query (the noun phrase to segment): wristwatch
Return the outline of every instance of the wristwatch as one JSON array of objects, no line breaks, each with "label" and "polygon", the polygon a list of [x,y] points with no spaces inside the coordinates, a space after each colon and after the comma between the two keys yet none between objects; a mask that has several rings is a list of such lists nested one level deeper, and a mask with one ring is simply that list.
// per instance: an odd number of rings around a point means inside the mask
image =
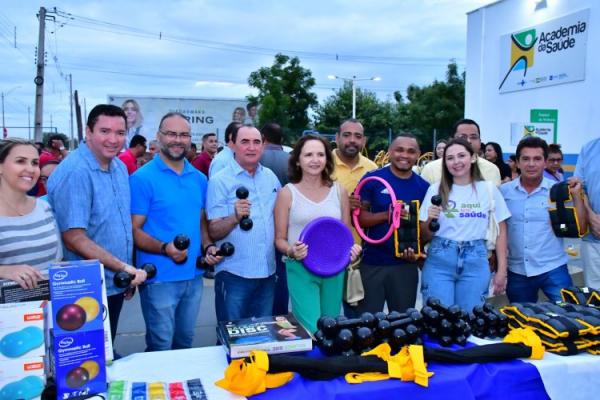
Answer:
[{"label": "wristwatch", "polygon": [[163,255],[167,255],[167,251],[166,251],[168,243],[167,242],[163,242],[160,249],[160,254]]}]

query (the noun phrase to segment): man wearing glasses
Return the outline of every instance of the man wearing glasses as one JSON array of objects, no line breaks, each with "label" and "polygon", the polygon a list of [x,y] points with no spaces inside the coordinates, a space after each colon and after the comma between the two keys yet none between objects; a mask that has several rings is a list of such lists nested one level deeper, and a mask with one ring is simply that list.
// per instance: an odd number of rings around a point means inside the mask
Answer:
[{"label": "man wearing glasses", "polygon": [[[173,112],[165,115],[161,120],[157,135],[159,154],[130,177],[131,197],[131,217],[138,267],[150,262],[157,267],[157,276],[150,282],[139,289],[143,316],[145,321],[147,351],[157,351],[192,347],[195,323],[199,312],[203,286],[202,271],[196,270],[196,261],[201,249],[208,247],[206,259],[209,264],[214,264],[221,259],[214,256],[216,249],[208,237],[204,213],[207,183],[207,178],[189,163],[185,157],[191,145],[190,125],[183,114]],[[178,234],[186,235],[191,242],[186,250],[178,250],[172,241]]]},{"label": "man wearing glasses", "polygon": [[[471,145],[475,153],[478,154],[481,148],[481,141],[479,125],[474,120],[468,119],[461,119],[454,124],[453,128],[454,134],[454,138],[461,138],[467,140]],[[500,173],[496,166],[482,157],[477,157],[477,164],[484,180],[493,182],[497,186],[501,184]],[[442,174],[442,159],[440,158],[425,165],[420,176],[431,184],[435,183],[441,180]]]}]

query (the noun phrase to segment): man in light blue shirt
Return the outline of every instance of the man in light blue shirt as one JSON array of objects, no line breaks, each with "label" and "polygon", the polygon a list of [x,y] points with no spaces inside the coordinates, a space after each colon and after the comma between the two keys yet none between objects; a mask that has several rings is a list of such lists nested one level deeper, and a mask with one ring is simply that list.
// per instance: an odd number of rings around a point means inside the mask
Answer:
[{"label": "man in light blue shirt", "polygon": [[588,201],[586,203],[587,215],[589,223],[590,233],[583,238],[581,246],[581,255],[584,267],[584,276],[585,284],[590,287],[600,289],[600,161],[600,137],[585,144],[580,153],[578,158],[574,175],[582,180],[586,189]]},{"label": "man in light blue shirt", "polygon": [[[517,162],[522,175],[517,179],[502,185],[500,189],[512,216],[507,220],[508,234],[508,269],[507,296],[511,302],[537,302],[539,289],[552,301],[560,301],[560,288],[572,286],[572,281],[567,268],[567,256],[564,250],[562,239],[557,237],[553,232],[548,211],[551,206],[549,198],[550,188],[556,183],[542,176],[548,155],[548,145],[544,140],[537,137],[527,137],[518,144],[516,151]],[[581,222],[585,218],[581,190],[581,183],[574,179],[570,188]]]},{"label": "man in light blue shirt", "polygon": [[232,137],[234,132],[237,132],[241,125],[239,122],[234,121],[229,124],[226,128],[225,132],[225,136],[226,146],[218,153],[214,157],[210,164],[208,177],[211,178],[217,173],[225,168],[234,158],[233,146]]},{"label": "man in light blue shirt", "polygon": [[123,146],[126,136],[126,117],[121,108],[111,105],[98,105],[92,109],[88,117],[86,131],[86,141],[59,164],[48,180],[48,199],[53,208],[65,248],[64,254],[65,260],[98,259],[104,266],[105,284],[107,292],[109,317],[113,342],[116,334],[119,316],[125,298],[131,297],[131,293],[115,286],[113,280],[115,272],[124,271],[134,276],[131,287],[139,286],[146,278],[146,272],[132,267],[133,240],[130,212],[130,194],[127,171],[124,164],[116,158]]},{"label": "man in light blue shirt", "polygon": [[[273,172],[259,163],[263,150],[262,134],[254,127],[244,125],[232,134],[232,140],[235,159],[209,180],[207,196],[207,215],[209,222],[209,234],[215,240],[231,242],[235,247],[235,252],[231,257],[227,257],[216,267],[215,288],[215,305],[219,321],[271,315],[272,311],[275,282],[275,259],[273,211],[277,193],[281,186],[277,178]],[[239,225],[243,216],[249,216],[253,222],[253,227],[249,230],[242,230]],[[237,199],[236,190],[242,186],[248,189],[250,196],[246,199]]]}]

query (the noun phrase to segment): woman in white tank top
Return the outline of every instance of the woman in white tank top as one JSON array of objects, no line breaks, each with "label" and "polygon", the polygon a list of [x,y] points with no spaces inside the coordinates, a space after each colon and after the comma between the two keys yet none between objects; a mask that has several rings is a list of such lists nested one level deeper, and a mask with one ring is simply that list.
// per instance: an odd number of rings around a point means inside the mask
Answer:
[{"label": "woman in white tank top", "polygon": [[[294,316],[312,333],[316,332],[316,322],[321,315],[337,316],[341,307],[345,270],[331,277],[322,277],[313,274],[305,268],[300,261],[307,256],[308,246],[297,239],[306,224],[317,218],[326,216],[340,219],[350,228],[350,216],[348,196],[344,188],[332,181],[333,159],[329,145],[322,137],[307,135],[300,139],[291,154],[289,161],[289,173],[290,183],[278,192],[275,208],[275,245],[280,252],[286,255],[286,266],[288,278],[288,285]],[[355,260],[363,249],[358,245],[354,245],[351,250],[351,260]]]}]

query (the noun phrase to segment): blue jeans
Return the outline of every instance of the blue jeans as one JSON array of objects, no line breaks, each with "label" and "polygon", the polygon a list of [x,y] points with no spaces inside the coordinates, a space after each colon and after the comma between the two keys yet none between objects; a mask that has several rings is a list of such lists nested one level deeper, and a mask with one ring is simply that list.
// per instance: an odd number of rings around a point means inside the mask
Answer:
[{"label": "blue jeans", "polygon": [[491,274],[489,268],[485,240],[465,241],[460,242],[443,238],[434,237],[429,248],[426,261],[422,273],[422,285],[421,289],[424,303],[428,297],[438,298],[443,304],[448,305],[457,304],[469,313],[477,305],[482,304],[485,300],[488,289]]},{"label": "blue jeans", "polygon": [[220,321],[241,319],[255,317],[270,316],[272,315],[276,278],[275,274],[265,278],[258,278],[254,279],[241,277],[225,271],[221,271],[216,274],[215,279],[215,299],[223,303],[216,307],[220,315],[218,317]]},{"label": "blue jeans", "polygon": [[203,287],[203,281],[201,276],[197,276],[193,279],[173,282],[158,282],[147,285],[140,286],[140,296],[142,311],[146,326],[146,351],[155,351],[191,348],[193,340],[196,321],[199,313]]},{"label": "blue jeans", "polygon": [[510,271],[508,273],[508,279],[506,292],[510,302],[517,302],[521,303],[528,302],[537,302],[538,298],[538,291],[541,289],[551,302],[561,301],[560,289],[574,286],[566,264],[545,273],[535,276],[528,277],[524,275],[517,274]]}]

